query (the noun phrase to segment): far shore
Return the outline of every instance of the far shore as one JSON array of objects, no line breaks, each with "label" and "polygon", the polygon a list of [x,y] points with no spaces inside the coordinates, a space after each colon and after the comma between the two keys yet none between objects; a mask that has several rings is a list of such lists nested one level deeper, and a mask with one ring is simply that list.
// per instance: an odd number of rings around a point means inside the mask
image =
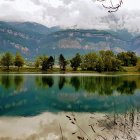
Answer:
[{"label": "far shore", "polygon": [[64,71],[63,71],[58,68],[49,69],[46,71],[42,71],[41,68],[29,67],[23,67],[19,69],[16,67],[10,67],[10,69],[9,70],[5,68],[1,67],[0,68],[0,74],[22,74],[39,75],[55,75],[64,76],[62,75],[69,76],[73,75],[75,76],[79,76],[83,75],[88,76],[104,76],[108,75],[112,76],[123,75],[140,75],[140,71],[138,71],[136,67],[123,67],[123,71],[116,71],[100,72],[102,73],[95,71],[88,71],[86,70],[84,71],[80,69],[77,69],[77,71],[75,71],[71,68],[68,68]]}]

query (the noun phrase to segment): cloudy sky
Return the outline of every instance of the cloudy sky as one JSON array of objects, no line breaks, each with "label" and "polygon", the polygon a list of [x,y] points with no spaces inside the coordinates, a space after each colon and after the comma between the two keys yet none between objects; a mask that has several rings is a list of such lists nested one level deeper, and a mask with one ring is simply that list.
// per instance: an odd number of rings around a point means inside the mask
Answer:
[{"label": "cloudy sky", "polygon": [[[120,28],[118,29],[124,28],[128,29],[130,31],[140,31],[140,0],[122,0],[124,1],[122,6],[119,10],[118,12],[109,14],[106,9],[103,8],[102,5],[95,0],[0,0],[0,20],[9,21],[31,21],[40,23],[45,25],[49,27],[54,26],[60,26],[66,28],[84,28],[105,29],[111,28],[115,29]],[[115,3],[116,3],[120,0],[111,0]]]}]

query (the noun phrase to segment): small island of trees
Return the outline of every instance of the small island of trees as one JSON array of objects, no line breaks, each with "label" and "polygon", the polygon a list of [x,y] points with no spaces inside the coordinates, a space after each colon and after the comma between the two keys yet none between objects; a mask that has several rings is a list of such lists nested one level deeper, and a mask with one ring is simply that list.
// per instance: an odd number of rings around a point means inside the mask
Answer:
[{"label": "small island of trees", "polygon": [[[140,70],[140,63],[138,62],[138,58],[136,55],[136,53],[128,51],[129,52],[123,52],[116,54],[113,51],[107,50],[108,51],[91,52],[84,55],[80,55],[78,52],[73,58],[70,59],[66,59],[63,54],[60,54],[58,58],[53,57],[55,56],[46,56],[48,55],[38,56],[31,64],[33,65],[29,65],[28,63],[28,67],[33,68],[34,68],[34,70],[38,69],[38,71],[54,71],[54,68],[56,71],[56,69],[60,71],[88,71],[103,72],[107,72],[124,71],[124,67],[135,67],[136,65],[137,70]],[[2,69],[11,71],[14,67],[18,72],[23,67],[25,68],[27,65],[27,63],[23,57],[20,53],[16,53],[15,56],[9,52],[7,52],[1,56],[0,61],[0,65]],[[56,64],[56,58],[57,60],[58,61]]]}]

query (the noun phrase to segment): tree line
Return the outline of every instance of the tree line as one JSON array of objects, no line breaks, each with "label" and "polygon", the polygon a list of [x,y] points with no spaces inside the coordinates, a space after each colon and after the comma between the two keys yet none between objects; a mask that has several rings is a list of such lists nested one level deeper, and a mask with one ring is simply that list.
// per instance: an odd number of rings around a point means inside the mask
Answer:
[{"label": "tree line", "polygon": [[15,56],[14,56],[9,52],[7,52],[3,55],[2,56],[0,60],[0,65],[7,68],[9,71],[10,66],[14,66],[13,65],[17,67],[19,71],[19,68],[23,66],[25,62],[24,58],[22,57],[20,53],[17,52]]},{"label": "tree line", "polygon": [[[78,53],[71,59],[69,60],[65,58],[63,54],[60,54],[58,58],[58,64],[60,68],[60,70],[65,71],[68,66],[69,68],[69,66],[75,71],[79,69],[81,70],[90,71],[104,72],[105,71],[120,71],[122,70],[122,66],[136,66],[137,62],[138,62],[138,58],[134,52],[129,52],[131,51],[125,52],[123,52],[116,54],[112,51],[108,50],[107,51],[91,52],[87,54],[83,55],[81,55]],[[10,66],[15,66],[19,69],[21,67],[25,64],[25,61],[23,57],[20,53],[16,53],[16,54],[14,57],[11,53],[7,52],[1,57],[0,62],[1,66],[6,67],[9,71]],[[52,70],[55,64],[55,58],[56,57],[43,55],[36,58],[35,62],[34,60],[34,65],[36,68],[40,68],[41,66],[41,70],[46,71],[49,69]]]}]

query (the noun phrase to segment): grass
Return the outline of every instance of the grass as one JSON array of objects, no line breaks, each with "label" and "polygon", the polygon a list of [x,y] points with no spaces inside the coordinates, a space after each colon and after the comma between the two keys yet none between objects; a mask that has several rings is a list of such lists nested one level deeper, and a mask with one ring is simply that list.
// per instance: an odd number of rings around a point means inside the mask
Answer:
[{"label": "grass", "polygon": [[[11,72],[15,73],[13,72],[20,73],[50,73],[48,74],[53,73],[99,73],[95,71],[82,71],[79,67],[79,69],[76,70],[78,71],[73,71],[73,69],[69,67],[65,70],[67,71],[62,71],[58,68],[49,69],[46,71],[42,71],[41,68],[29,67],[23,67],[18,70],[18,68],[16,67],[10,67],[9,71],[7,68],[1,67],[0,68],[0,72],[2,73],[7,72],[5,73],[10,72]],[[137,67],[136,66],[134,67],[123,67],[123,71],[111,72],[102,72],[106,74],[115,73],[127,73],[134,72],[140,72],[140,71],[138,71]]]},{"label": "grass", "polygon": [[123,67],[123,69],[127,72],[138,72],[138,70],[136,66],[132,66],[130,67]]}]

